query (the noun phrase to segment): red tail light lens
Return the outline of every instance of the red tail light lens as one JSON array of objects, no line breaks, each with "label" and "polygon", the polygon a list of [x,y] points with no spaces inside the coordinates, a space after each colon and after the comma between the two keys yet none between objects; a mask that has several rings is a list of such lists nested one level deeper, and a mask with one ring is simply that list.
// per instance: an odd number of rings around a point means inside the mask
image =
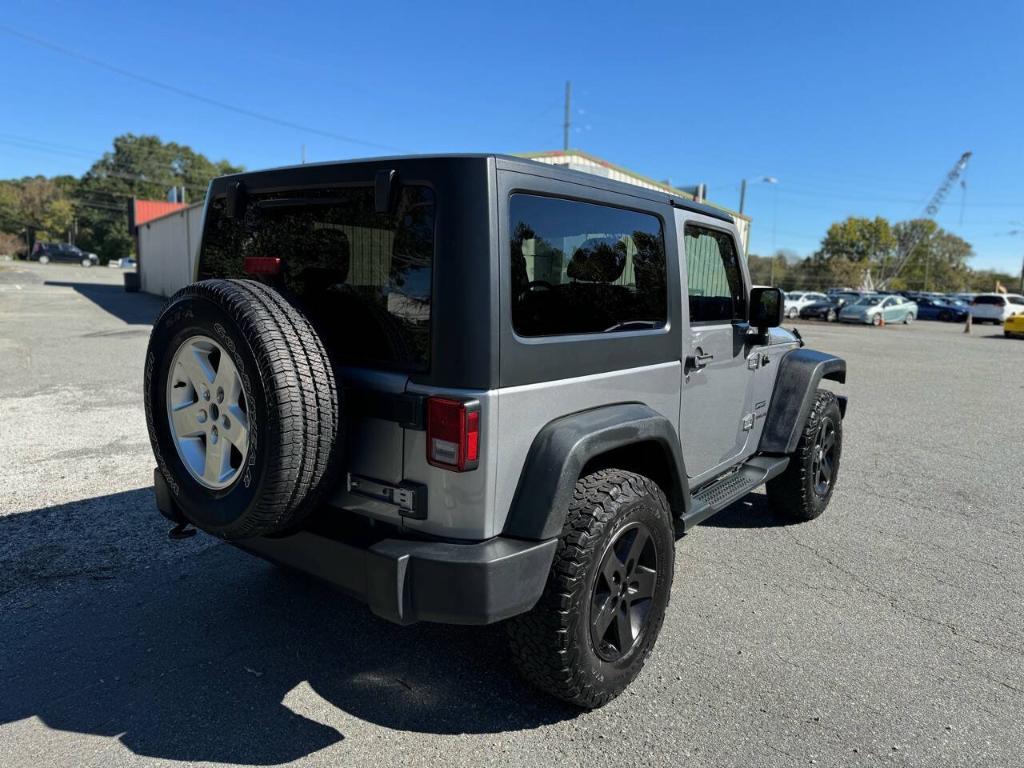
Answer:
[{"label": "red tail light lens", "polygon": [[281,259],[278,257],[245,257],[243,267],[245,272],[249,274],[257,275],[261,274],[276,275],[280,273]]},{"label": "red tail light lens", "polygon": [[480,431],[480,407],[478,401],[463,401],[440,397],[430,397],[427,403],[427,462],[432,465],[459,472],[476,469],[479,459]]}]

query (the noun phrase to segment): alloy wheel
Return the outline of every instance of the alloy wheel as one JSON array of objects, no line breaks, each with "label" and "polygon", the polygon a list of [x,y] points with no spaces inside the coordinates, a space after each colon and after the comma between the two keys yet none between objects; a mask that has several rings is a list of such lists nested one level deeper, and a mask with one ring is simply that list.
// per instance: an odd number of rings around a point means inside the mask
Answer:
[{"label": "alloy wheel", "polygon": [[819,496],[825,496],[832,484],[835,467],[835,458],[837,439],[836,428],[831,418],[825,417],[819,426],[814,445],[811,475],[815,493]]},{"label": "alloy wheel", "polygon": [[178,454],[187,470],[198,483],[210,489],[221,490],[233,484],[242,473],[249,447],[249,410],[241,380],[236,366],[224,349],[213,339],[200,335],[184,340],[172,359],[167,384],[167,411],[169,424]]},{"label": "alloy wheel", "polygon": [[623,527],[608,545],[602,558],[592,594],[590,616],[591,640],[596,654],[605,661],[614,662],[626,655],[636,646],[646,627],[658,581],[658,562],[655,542],[647,525],[641,522],[633,522]]}]

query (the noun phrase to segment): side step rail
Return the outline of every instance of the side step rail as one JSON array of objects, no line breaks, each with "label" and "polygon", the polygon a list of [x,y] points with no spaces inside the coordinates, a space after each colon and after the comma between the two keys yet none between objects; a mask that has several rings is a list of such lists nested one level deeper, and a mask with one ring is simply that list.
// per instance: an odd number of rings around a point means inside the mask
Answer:
[{"label": "side step rail", "polygon": [[789,456],[757,456],[747,461],[736,470],[713,481],[697,490],[692,496],[691,509],[677,520],[677,531],[685,532],[739,500],[764,483],[782,473],[789,464]]}]

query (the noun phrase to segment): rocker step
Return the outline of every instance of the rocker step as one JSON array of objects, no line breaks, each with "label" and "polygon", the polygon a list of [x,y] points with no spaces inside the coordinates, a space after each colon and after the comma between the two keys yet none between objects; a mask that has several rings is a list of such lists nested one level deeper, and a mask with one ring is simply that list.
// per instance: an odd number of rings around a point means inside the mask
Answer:
[{"label": "rocker step", "polygon": [[779,457],[757,456],[740,465],[738,469],[714,480],[698,489],[692,496],[691,509],[680,518],[681,527],[684,532],[734,503],[764,483],[782,473],[789,464],[789,456]]}]

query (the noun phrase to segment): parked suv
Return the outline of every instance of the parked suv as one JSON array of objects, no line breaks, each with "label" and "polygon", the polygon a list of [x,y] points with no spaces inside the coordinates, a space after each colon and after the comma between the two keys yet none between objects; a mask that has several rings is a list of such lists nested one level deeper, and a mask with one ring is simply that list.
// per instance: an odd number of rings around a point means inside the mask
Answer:
[{"label": "parked suv", "polygon": [[637,676],[660,631],[673,581],[676,537],[765,483],[773,510],[791,519],[810,520],[827,508],[838,475],[846,399],[818,387],[822,379],[845,381],[844,360],[804,348],[798,336],[779,329],[784,303],[777,288],[751,288],[733,220],[715,208],[581,173],[497,155],[398,158],[296,167],[218,178],[210,184],[196,282],[172,296],[154,325],[146,359],[144,400],[154,453],[157,504],[180,538],[197,526],[263,558],[313,574],[367,603],[374,613],[402,625],[420,620],[465,624],[507,621],[512,656],[529,681],[582,708],[601,706]]},{"label": "parked suv", "polygon": [[1024,313],[1024,296],[1016,294],[989,293],[976,295],[970,304],[970,312],[975,323],[991,322],[995,324],[1002,324],[1005,320],[1018,314]]},{"label": "parked suv", "polygon": [[34,260],[44,265],[53,262],[79,263],[84,267],[90,267],[98,264],[98,255],[84,251],[69,243],[35,242],[29,260]]}]

